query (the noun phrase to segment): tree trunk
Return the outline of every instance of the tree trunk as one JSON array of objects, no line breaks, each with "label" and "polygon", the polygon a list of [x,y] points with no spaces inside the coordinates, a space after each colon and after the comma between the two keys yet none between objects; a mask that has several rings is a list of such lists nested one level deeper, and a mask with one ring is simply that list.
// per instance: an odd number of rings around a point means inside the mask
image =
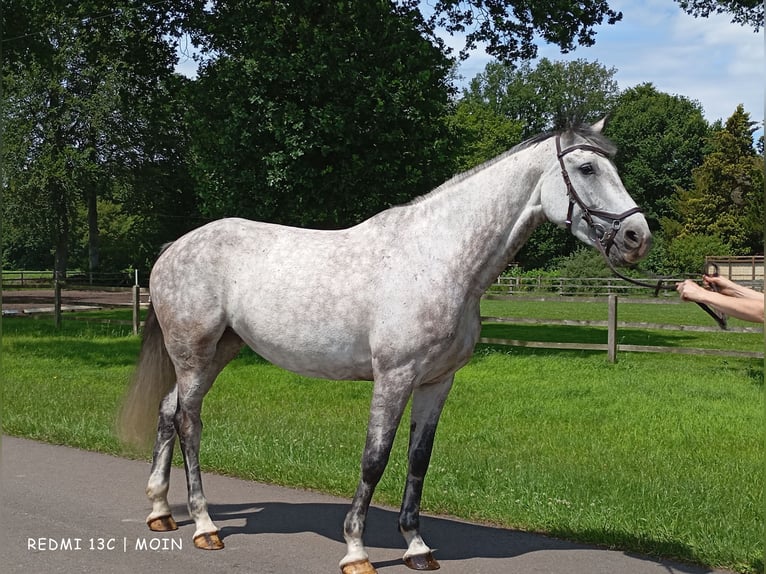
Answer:
[{"label": "tree trunk", "polygon": [[69,220],[66,199],[60,185],[54,183],[53,197],[55,202],[54,211],[56,215],[55,230],[55,253],[54,270],[58,279],[63,280],[66,278],[68,262]]},{"label": "tree trunk", "polygon": [[97,193],[94,186],[88,192],[87,202],[88,216],[88,241],[89,263],[89,269],[90,273],[96,272],[99,266],[100,258],[100,237],[98,224],[97,201]]}]

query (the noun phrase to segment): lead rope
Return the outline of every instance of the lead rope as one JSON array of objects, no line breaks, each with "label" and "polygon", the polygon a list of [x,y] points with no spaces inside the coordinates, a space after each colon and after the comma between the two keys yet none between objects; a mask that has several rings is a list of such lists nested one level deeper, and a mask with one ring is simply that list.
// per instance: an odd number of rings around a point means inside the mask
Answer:
[{"label": "lead rope", "polygon": [[[654,289],[654,296],[657,297],[660,291],[672,291],[676,290],[675,285],[667,285],[663,284],[670,278],[656,278],[658,282],[654,285],[626,276],[618,271],[609,259],[608,255],[600,241],[594,241],[595,244],[611,271],[620,278],[628,282],[638,286]],[[721,330],[727,330],[727,316],[723,313],[718,312],[706,304],[701,302],[696,302],[696,304],[715,320]],[[715,285],[711,285],[712,290],[717,292]],[[714,276],[718,274],[716,270]]]}]

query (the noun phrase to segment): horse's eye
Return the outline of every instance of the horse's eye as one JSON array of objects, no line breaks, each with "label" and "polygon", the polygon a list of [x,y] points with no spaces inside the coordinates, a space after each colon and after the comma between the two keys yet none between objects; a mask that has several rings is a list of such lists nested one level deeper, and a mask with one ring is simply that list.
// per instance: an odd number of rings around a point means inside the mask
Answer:
[{"label": "horse's eye", "polygon": [[585,163],[579,167],[579,169],[583,174],[588,175],[592,174],[594,173],[594,169],[591,163]]}]

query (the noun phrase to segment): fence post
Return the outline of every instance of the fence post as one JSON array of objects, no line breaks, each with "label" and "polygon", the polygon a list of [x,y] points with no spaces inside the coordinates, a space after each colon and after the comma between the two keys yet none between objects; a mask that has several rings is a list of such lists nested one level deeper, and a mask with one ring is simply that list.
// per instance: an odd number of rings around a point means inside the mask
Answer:
[{"label": "fence post", "polygon": [[58,271],[54,272],[54,324],[56,329],[60,329],[62,322],[62,315],[61,284]]},{"label": "fence post", "polygon": [[135,276],[135,283],[132,289],[133,325],[133,331],[134,335],[138,335],[140,326],[140,288],[138,280],[138,272],[136,269]]},{"label": "fence post", "polygon": [[617,295],[611,294],[608,297],[608,359],[610,363],[617,363],[617,302],[618,298]]}]

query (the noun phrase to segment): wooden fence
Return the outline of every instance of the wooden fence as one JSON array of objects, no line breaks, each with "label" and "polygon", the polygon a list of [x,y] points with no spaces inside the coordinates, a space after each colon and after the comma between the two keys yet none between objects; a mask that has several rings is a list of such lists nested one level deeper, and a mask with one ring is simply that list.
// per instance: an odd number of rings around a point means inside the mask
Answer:
[{"label": "wooden fence", "polygon": [[[654,289],[634,285],[616,277],[578,278],[540,276],[500,276],[486,293],[490,295],[551,295],[581,297],[583,296],[600,297],[611,295],[644,296],[654,296]],[[763,291],[763,277],[742,277],[737,279],[740,283],[759,291]],[[659,298],[675,299],[678,295],[672,291],[662,291],[658,294]],[[672,284],[683,279],[667,279],[664,284]],[[729,268],[721,268],[721,275]]]},{"label": "wooden fence", "polygon": [[[718,327],[672,325],[641,322],[617,322],[617,294],[606,292],[609,311],[608,321],[557,320],[498,317],[482,317],[482,323],[493,324],[560,325],[598,327],[608,327],[607,344],[591,343],[542,342],[482,337],[480,343],[536,348],[606,351],[609,361],[616,362],[617,352],[678,353],[682,354],[764,358],[764,353],[758,352],[659,346],[618,344],[617,334],[618,328],[632,328],[658,330],[703,331],[711,332],[718,331]],[[607,291],[611,290],[641,295],[640,289],[648,293],[647,289],[630,285],[615,279],[597,279],[575,280],[563,278],[525,278],[501,277],[484,297],[488,299],[516,299],[519,293],[535,296],[536,301],[540,295],[557,298],[571,289],[583,289],[583,281],[600,282],[596,286]],[[138,333],[142,324],[140,309],[141,287],[135,285],[131,287],[133,316],[131,323],[134,333]],[[62,323],[61,282],[54,282],[53,314],[56,327]],[[605,301],[601,294],[589,290],[588,297],[563,295],[563,300],[584,302]],[[729,332],[763,332],[762,328],[730,327]],[[663,303],[670,299],[660,298],[640,298],[643,303]],[[763,290],[763,280],[751,282],[756,289]],[[99,319],[95,321],[125,324],[129,322]],[[673,292],[668,297],[674,299],[678,296]]]},{"label": "wooden fence", "polygon": [[[131,288],[132,298],[132,319],[131,323],[134,335],[138,334],[142,325],[140,309],[141,305],[140,300],[141,292],[141,288],[137,283]],[[60,328],[62,321],[62,305],[61,300],[62,284],[58,281],[54,281],[54,321],[56,328]],[[107,320],[107,322],[126,324],[126,321],[113,321]]]},{"label": "wooden fence", "polygon": [[[625,296],[653,296],[653,289],[633,285],[616,277],[602,277],[582,278],[538,276],[500,276],[488,290],[488,294],[507,295],[527,295],[531,294],[571,296],[590,296],[601,297],[613,294]],[[705,261],[717,263],[722,274],[756,290],[763,291],[763,256],[747,256],[749,257],[709,258]],[[68,288],[80,287],[117,288],[126,288],[140,282],[136,272],[131,272],[100,274],[75,273],[67,275],[66,284]],[[2,271],[2,281],[4,288],[30,288],[53,287],[55,280],[53,271]],[[673,298],[677,295],[672,292],[660,292],[660,298]],[[140,283],[145,286],[147,277],[141,276]],[[668,279],[671,284],[676,279]]]},{"label": "wooden fence", "polygon": [[764,273],[764,255],[757,255],[755,256],[749,256],[705,257],[705,263],[706,267],[711,264],[716,264],[721,275],[738,282],[755,281],[760,280],[761,285],[763,283]]},{"label": "wooden fence", "polygon": [[[97,287],[106,289],[120,287],[129,287],[137,282],[137,272],[128,271],[109,273],[90,273],[74,271],[67,274],[66,283],[69,287],[79,286],[86,287]],[[53,288],[56,279],[54,271],[16,271],[2,270],[2,282],[3,288]]]},{"label": "wooden fence", "polygon": [[[610,362],[617,362],[617,351],[632,352],[666,353],[754,358],[764,358],[763,352],[677,347],[638,345],[618,344],[617,332],[619,328],[637,328],[657,330],[669,330],[711,332],[719,331],[719,327],[674,325],[643,322],[618,322],[617,318],[618,296],[608,295],[608,321],[535,319],[482,316],[482,323],[493,324],[559,325],[601,327],[608,327],[607,344],[584,343],[542,342],[482,337],[478,342],[488,344],[550,349],[606,351]],[[743,327],[730,327],[728,331],[734,333],[763,333],[763,328]]]}]

